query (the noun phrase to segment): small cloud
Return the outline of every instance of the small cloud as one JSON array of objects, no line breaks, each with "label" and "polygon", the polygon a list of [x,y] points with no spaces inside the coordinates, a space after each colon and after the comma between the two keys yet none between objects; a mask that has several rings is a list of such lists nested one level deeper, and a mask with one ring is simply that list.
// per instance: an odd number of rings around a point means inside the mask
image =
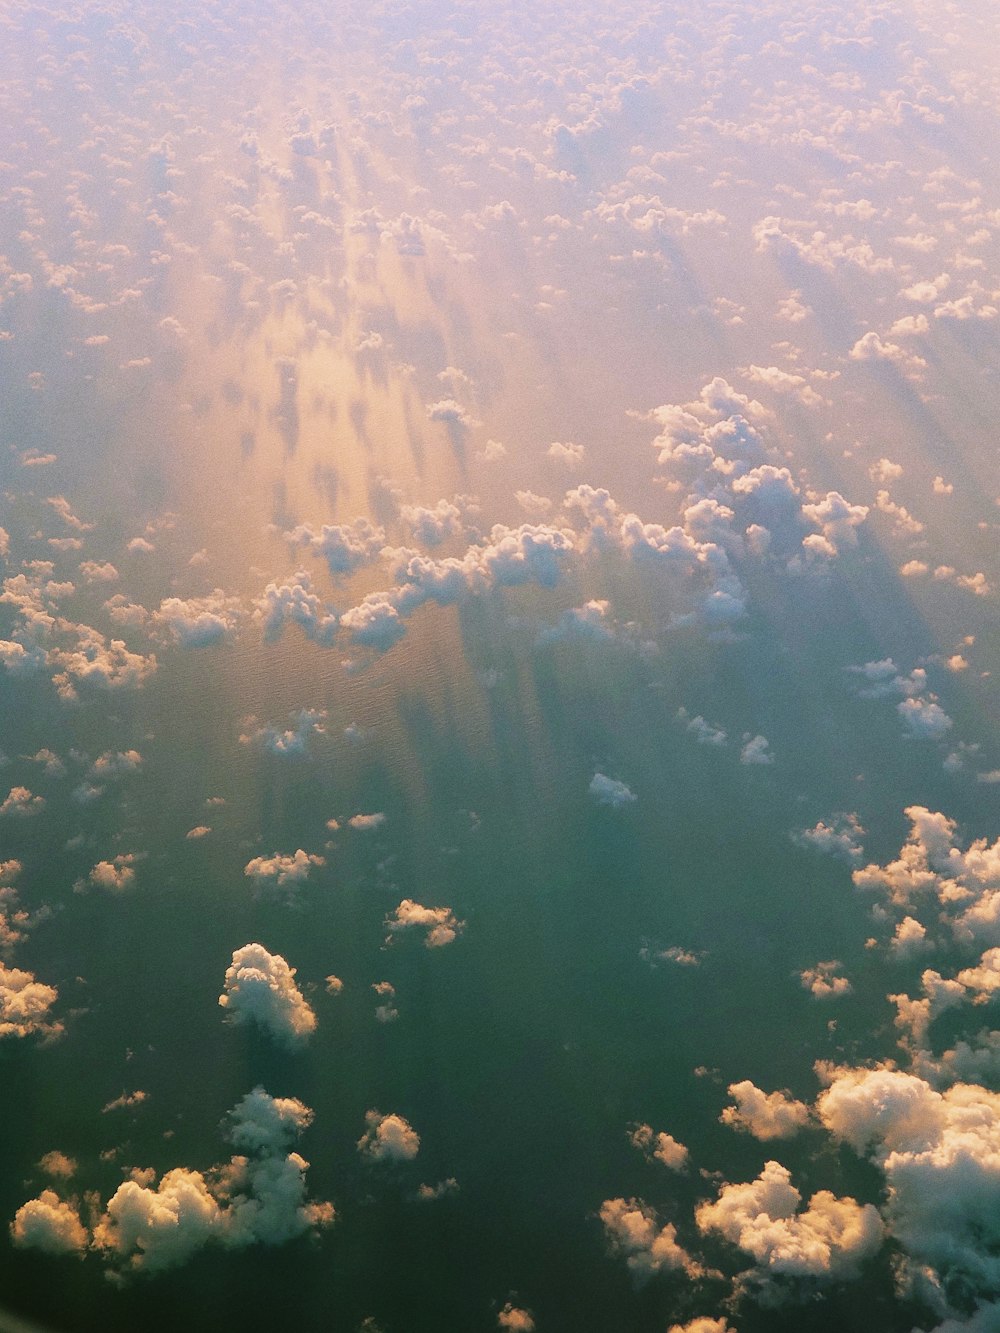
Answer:
[{"label": "small cloud", "polygon": [[613,779],[602,773],[596,771],[588,787],[588,791],[591,796],[598,804],[617,809],[622,808],[637,801],[637,797],[625,783],[619,780]]},{"label": "small cloud", "polygon": [[372,1160],[392,1162],[408,1161],[414,1159],[419,1151],[420,1137],[404,1117],[393,1113],[383,1115],[376,1109],[366,1112],[366,1130],[357,1143],[358,1151]]}]

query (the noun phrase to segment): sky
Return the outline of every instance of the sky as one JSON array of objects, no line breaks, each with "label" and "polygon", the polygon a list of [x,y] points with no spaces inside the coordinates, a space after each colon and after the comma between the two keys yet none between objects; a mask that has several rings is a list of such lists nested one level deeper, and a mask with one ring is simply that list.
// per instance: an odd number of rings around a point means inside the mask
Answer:
[{"label": "sky", "polygon": [[1000,329],[997,14],[988,0],[627,3],[132,3],[8,1],[0,15],[0,719],[0,1072],[5,1098],[0,1184],[0,1329],[79,1333],[251,1326],[353,1333],[793,1333],[996,1333],[1000,1328],[1000,711],[1000,468]]}]

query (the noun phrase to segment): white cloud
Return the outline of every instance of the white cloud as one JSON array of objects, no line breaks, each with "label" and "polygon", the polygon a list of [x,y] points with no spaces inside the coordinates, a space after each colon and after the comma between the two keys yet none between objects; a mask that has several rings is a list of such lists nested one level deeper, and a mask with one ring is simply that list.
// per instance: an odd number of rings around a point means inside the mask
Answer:
[{"label": "white cloud", "polygon": [[450,907],[426,907],[410,899],[403,899],[393,914],[386,917],[384,925],[387,931],[386,944],[390,943],[395,935],[414,929],[426,931],[425,943],[428,948],[442,947],[454,941],[464,928],[465,923],[457,919]]},{"label": "white cloud", "polygon": [[121,893],[131,888],[134,884],[136,876],[134,866],[140,858],[136,853],[123,853],[115,856],[112,861],[104,860],[97,863],[90,871],[88,881],[91,886],[112,893]]},{"label": "white cloud", "polygon": [[640,1199],[613,1198],[602,1202],[600,1216],[611,1251],[625,1257],[627,1265],[637,1280],[645,1280],[659,1272],[681,1270],[692,1278],[703,1275],[704,1269],[677,1241],[676,1228],[671,1222],[661,1227],[653,1209]]},{"label": "white cloud", "polygon": [[740,757],[740,762],[745,765],[768,765],[774,763],[774,757],[769,748],[769,741],[762,735],[757,735],[751,738],[747,739],[741,750]]},{"label": "white cloud", "polygon": [[352,816],[347,821],[349,828],[360,831],[373,831],[383,826],[387,821],[387,817],[384,812],[374,812],[369,814],[359,813]]},{"label": "white cloud", "polygon": [[658,1161],[672,1171],[684,1171],[689,1160],[689,1149],[665,1132],[654,1132],[649,1124],[639,1124],[632,1127],[628,1134],[629,1142],[643,1154],[649,1161]]},{"label": "white cloud", "polygon": [[416,1157],[420,1146],[420,1137],[405,1118],[395,1113],[383,1115],[375,1109],[366,1112],[366,1129],[357,1145],[358,1151],[373,1160],[394,1162],[409,1161]]},{"label": "white cloud", "polygon": [[293,890],[307,879],[313,867],[325,865],[325,858],[316,854],[308,853],[299,847],[294,854],[275,853],[270,856],[253,858],[245,866],[244,875],[252,880],[258,888],[267,889],[275,888]]},{"label": "white cloud", "polygon": [[58,998],[57,988],[37,981],[32,973],[16,968],[9,968],[0,960],[0,1039],[9,1037],[24,1038],[33,1034],[52,1039],[63,1033],[63,1024],[52,1019],[50,1010]]},{"label": "white cloud", "polygon": [[294,1049],[302,1045],[316,1027],[315,1014],[299,990],[294,980],[296,972],[281,955],[272,955],[261,944],[251,943],[233,952],[232,962],[226,972],[223,993],[219,998],[219,1003],[235,1023],[254,1022],[276,1039]]},{"label": "white cloud", "polygon": [[182,1166],[167,1172],[153,1188],[156,1176],[153,1170],[134,1170],[95,1219],[89,1238],[74,1203],[61,1200],[49,1189],[19,1208],[11,1228],[16,1243],[54,1252],[80,1252],[88,1245],[118,1271],[156,1273],[181,1264],[209,1242],[236,1249],[255,1243],[280,1244],[332,1223],[332,1205],[308,1201],[304,1177],[309,1163],[289,1148],[298,1134],[311,1123],[312,1111],[294,1098],[272,1098],[261,1087],[244,1097],[231,1114],[230,1141],[242,1153],[204,1173]]},{"label": "white cloud", "polygon": [[29,1201],[18,1210],[10,1229],[14,1245],[25,1248],[35,1248],[49,1254],[83,1253],[87,1249],[89,1238],[75,1203],[64,1201],[52,1189],[44,1189],[38,1197]]},{"label": "white cloud", "polygon": [[828,960],[817,963],[813,968],[806,968],[799,974],[802,986],[817,1000],[828,1000],[846,996],[852,993],[852,986],[848,978],[840,974],[841,963],[837,960]]},{"label": "white cloud", "polygon": [[716,1231],[755,1260],[757,1276],[774,1275],[823,1278],[853,1276],[860,1264],[879,1249],[885,1232],[876,1207],[869,1204],[860,1205],[852,1198],[838,1198],[826,1190],[814,1194],[803,1212],[798,1211],[802,1198],[786,1168],[774,1161],[768,1161],[757,1179],[745,1184],[723,1184],[716,1201],[699,1205],[694,1216],[701,1232]]},{"label": "white cloud", "polygon": [[893,1068],[847,1069],[830,1070],[828,1087],[817,1100],[817,1111],[830,1132],[873,1159],[883,1171],[887,1189],[886,1217],[891,1233],[909,1255],[916,1270],[927,1268],[940,1290],[962,1292],[966,1298],[994,1296],[1000,1276],[1000,1220],[994,1205],[1000,1185],[1000,1095],[975,1085],[959,1083],[940,1093],[922,1078]]},{"label": "white cloud", "polygon": [[852,865],[860,865],[863,855],[863,848],[859,839],[865,832],[855,813],[835,814],[829,823],[819,820],[815,826],[792,834],[793,841],[804,847],[811,848],[843,860]]},{"label": "white cloud", "polygon": [[725,1125],[747,1132],[760,1141],[767,1141],[792,1137],[809,1122],[809,1107],[781,1091],[766,1094],[748,1079],[728,1086],[728,1094],[736,1104],[723,1109],[719,1120]]},{"label": "white cloud", "polygon": [[331,573],[335,575],[347,575],[368,564],[378,557],[385,542],[385,530],[371,523],[367,518],[360,517],[347,524],[323,525],[318,531],[307,525],[301,525],[284,535],[289,542],[309,548],[325,560]]},{"label": "white cloud", "polygon": [[0,805],[0,817],[20,819],[39,814],[46,805],[45,797],[33,794],[28,788],[21,786],[15,786],[9,792],[7,796]]}]

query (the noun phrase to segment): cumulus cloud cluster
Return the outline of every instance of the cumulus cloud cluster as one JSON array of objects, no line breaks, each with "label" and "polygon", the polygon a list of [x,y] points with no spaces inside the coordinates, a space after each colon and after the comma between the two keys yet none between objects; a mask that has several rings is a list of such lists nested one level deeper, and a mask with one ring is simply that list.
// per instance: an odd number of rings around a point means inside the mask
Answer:
[{"label": "cumulus cloud cluster", "polygon": [[252,943],[234,951],[231,963],[225,974],[224,989],[218,1001],[233,1022],[238,1024],[253,1023],[262,1028],[277,1040],[293,1049],[301,1046],[316,1027],[316,1016],[295,983],[296,969],[290,967],[282,956],[270,953],[260,944]]},{"label": "cumulus cloud cluster", "polygon": [[237,1249],[254,1244],[282,1244],[331,1224],[334,1216],[332,1205],[307,1199],[305,1175],[309,1164],[290,1146],[312,1121],[313,1111],[295,1098],[274,1098],[259,1086],[243,1098],[231,1112],[228,1138],[238,1154],[205,1172],[181,1166],[166,1172],[158,1182],[154,1170],[134,1170],[87,1226],[81,1217],[77,1199],[62,1199],[50,1188],[20,1207],[10,1228],[14,1244],[55,1253],[80,1253],[90,1248],[118,1272],[157,1273],[181,1264],[209,1243]]}]

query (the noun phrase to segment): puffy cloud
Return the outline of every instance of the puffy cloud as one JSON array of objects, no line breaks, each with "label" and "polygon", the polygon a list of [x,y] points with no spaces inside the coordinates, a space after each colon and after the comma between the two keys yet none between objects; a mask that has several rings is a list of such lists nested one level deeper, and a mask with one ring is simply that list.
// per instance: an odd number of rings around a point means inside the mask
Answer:
[{"label": "puffy cloud", "polygon": [[508,1302],[498,1314],[497,1327],[510,1333],[534,1333],[536,1326],[535,1321],[531,1313]]},{"label": "puffy cloud", "polygon": [[261,944],[251,943],[233,952],[232,962],[226,972],[223,993],[219,998],[219,1003],[235,1023],[253,1022],[277,1039],[293,1049],[302,1045],[316,1027],[315,1015],[294,981],[296,969],[290,967],[282,956],[270,954]]},{"label": "puffy cloud", "polygon": [[912,916],[907,915],[897,924],[893,937],[888,946],[890,954],[901,961],[908,961],[933,948],[932,942],[927,939],[927,932],[924,926]]},{"label": "puffy cloud", "polygon": [[269,753],[288,758],[297,758],[307,753],[309,737],[325,734],[327,715],[325,710],[304,708],[291,715],[291,726],[286,728],[270,724],[250,730],[256,719],[250,719],[244,724],[248,729],[240,734],[240,744],[256,744]]},{"label": "puffy cloud", "polygon": [[751,365],[742,369],[740,373],[754,383],[763,384],[776,393],[793,396],[806,406],[814,407],[822,405],[827,401],[812,387],[804,376],[784,371],[775,366],[766,366]]},{"label": "puffy cloud", "polygon": [[855,813],[835,814],[829,823],[819,820],[815,826],[792,834],[793,841],[804,847],[811,848],[843,860],[852,865],[860,865],[863,857],[863,849],[859,838],[865,832]]},{"label": "puffy cloud", "polygon": [[629,1142],[649,1160],[655,1160],[674,1171],[682,1171],[686,1168],[689,1158],[689,1149],[665,1132],[654,1132],[651,1126],[643,1123],[633,1126],[628,1133]]},{"label": "puffy cloud", "polygon": [[866,506],[849,503],[839,492],[831,491],[820,501],[802,506],[802,515],[821,531],[821,535],[804,538],[803,545],[817,554],[831,555],[857,545],[857,528],[867,517],[869,510]]},{"label": "puffy cloud", "polygon": [[10,1228],[13,1244],[25,1248],[35,1248],[49,1254],[81,1254],[86,1250],[89,1238],[75,1204],[62,1200],[52,1189],[44,1189],[38,1197],[29,1201],[18,1209]]},{"label": "puffy cloud", "polygon": [[410,899],[403,899],[393,914],[385,919],[385,927],[388,933],[386,939],[388,945],[397,934],[414,929],[426,931],[425,943],[428,948],[441,947],[454,941],[464,928],[465,922],[457,920],[451,908],[443,907],[425,907]]},{"label": "puffy cloud", "polygon": [[62,1034],[64,1025],[52,1019],[50,1010],[58,998],[57,988],[37,981],[33,973],[16,968],[9,968],[0,960],[0,1039],[9,1037],[24,1038],[31,1035],[53,1038]]},{"label": "puffy cloud", "polygon": [[671,1222],[661,1227],[655,1211],[640,1199],[613,1198],[603,1201],[599,1213],[611,1251],[624,1257],[628,1267],[637,1280],[643,1281],[662,1271],[682,1271],[691,1278],[701,1276],[705,1270],[677,1241],[676,1228]]},{"label": "puffy cloud", "polygon": [[616,809],[622,808],[636,801],[637,797],[624,782],[611,778],[601,772],[595,772],[588,787],[588,792],[597,803]]},{"label": "puffy cloud", "polygon": [[454,426],[467,428],[476,424],[470,414],[453,398],[447,398],[426,405],[426,414],[431,421],[440,422]]},{"label": "puffy cloud", "polygon": [[354,815],[347,821],[350,828],[361,831],[373,831],[386,823],[387,817],[382,811],[368,814],[359,813]]},{"label": "puffy cloud", "polygon": [[853,989],[849,979],[839,973],[842,964],[837,960],[827,960],[816,964],[813,968],[804,969],[799,975],[803,988],[809,991],[815,999],[822,1000],[833,999],[851,994]]},{"label": "puffy cloud", "polygon": [[117,581],[119,577],[119,573],[116,567],[109,562],[97,562],[88,560],[80,563],[80,571],[87,583],[111,583]]},{"label": "puffy cloud", "polygon": [[157,610],[151,613],[150,623],[164,637],[185,647],[195,648],[209,646],[233,638],[241,622],[243,614],[240,598],[227,596],[221,589],[215,589],[212,594],[186,599],[174,597],[164,599]]},{"label": "puffy cloud", "polygon": [[19,819],[39,814],[46,805],[45,798],[34,794],[27,788],[22,786],[16,786],[11,789],[6,797],[0,805],[0,817]]},{"label": "puffy cloud", "polygon": [[90,767],[88,775],[97,781],[108,781],[139,770],[143,763],[142,755],[134,749],[126,751],[105,751],[94,760]]},{"label": "puffy cloud", "polygon": [[325,858],[316,854],[307,853],[301,848],[290,854],[275,853],[270,856],[253,858],[245,866],[244,873],[259,889],[288,889],[293,890],[307,879],[313,867],[325,865]]},{"label": "puffy cloud", "polygon": [[936,740],[946,735],[953,725],[953,721],[945,712],[933,697],[917,696],[901,700],[897,705],[897,711],[903,721],[906,735],[911,738]]},{"label": "puffy cloud", "polygon": [[55,1179],[69,1179],[76,1173],[77,1163],[65,1154],[57,1150],[53,1150],[43,1155],[38,1164],[40,1168],[47,1175]]},{"label": "puffy cloud", "polygon": [[582,461],[586,450],[583,445],[565,442],[552,442],[546,452],[548,457],[570,466],[574,466]]},{"label": "puffy cloud", "polygon": [[1000,1275],[1000,1221],[994,1204],[1000,1184],[1000,1095],[977,1085],[959,1083],[940,1093],[924,1079],[894,1068],[844,1069],[830,1071],[828,1087],[817,1101],[818,1114],[832,1133],[875,1161],[884,1173],[887,1191],[886,1216],[891,1232],[918,1268],[930,1269],[936,1283],[963,1298],[994,1296]]},{"label": "puffy cloud", "polygon": [[438,545],[453,536],[461,535],[464,530],[464,518],[463,509],[457,504],[441,498],[433,508],[405,505],[400,508],[400,517],[410,528],[416,540],[425,545],[432,546]]},{"label": "puffy cloud", "polygon": [[104,860],[100,861],[91,869],[87,881],[78,881],[74,887],[79,891],[83,891],[87,885],[111,893],[122,893],[134,886],[136,875],[134,867],[141,856],[134,853],[122,853],[115,856],[112,861]]},{"label": "puffy cloud", "polygon": [[359,517],[349,524],[323,525],[318,531],[307,525],[302,525],[285,534],[286,539],[295,544],[307,547],[324,558],[331,573],[335,575],[347,575],[368,564],[380,554],[385,542],[385,531],[365,518]]},{"label": "puffy cloud", "polygon": [[960,941],[1000,945],[1000,839],[990,845],[986,839],[974,840],[964,853],[958,845],[956,821],[920,806],[911,806],[905,812],[911,822],[911,829],[897,859],[884,866],[871,864],[853,872],[854,883],[860,888],[882,892],[898,907],[907,907],[919,895],[935,897],[944,909],[944,917]]},{"label": "puffy cloud", "polygon": [[313,640],[324,645],[332,643],[337,633],[339,622],[337,614],[331,607],[324,605],[313,589],[311,577],[307,571],[300,570],[284,583],[273,582],[267,585],[263,595],[257,602],[254,614],[263,626],[265,636],[270,639],[280,637],[287,622],[296,624]]},{"label": "puffy cloud", "polygon": [[139,688],[157,670],[157,660],[154,654],[146,656],[131,652],[122,640],[109,640],[88,625],[71,626],[76,642],[72,647],[51,649],[47,655],[47,663],[54,669],[53,682],[61,698],[67,701],[77,700],[79,687],[114,691]]},{"label": "puffy cloud", "polygon": [[782,1090],[766,1094],[748,1079],[728,1086],[728,1093],[736,1105],[724,1108],[720,1116],[721,1122],[735,1129],[743,1130],[762,1142],[792,1137],[809,1122],[810,1113],[807,1105],[792,1098]]},{"label": "puffy cloud", "polygon": [[357,644],[374,648],[380,651],[388,651],[406,633],[406,627],[390,592],[381,591],[366,596],[362,603],[344,612],[341,618],[341,625]]},{"label": "puffy cloud", "polygon": [[376,1161],[399,1162],[413,1160],[419,1151],[420,1137],[405,1118],[394,1113],[384,1115],[374,1109],[366,1112],[366,1130],[357,1143],[358,1151]]},{"label": "puffy cloud", "polygon": [[[119,1271],[154,1273],[182,1264],[206,1244],[215,1243],[238,1249],[255,1243],[281,1244],[333,1222],[332,1205],[307,1200],[305,1178],[308,1163],[296,1152],[289,1150],[297,1135],[311,1123],[312,1111],[294,1098],[273,1098],[258,1086],[233,1109],[228,1138],[242,1153],[204,1173],[182,1166],[167,1172],[154,1188],[155,1171],[135,1171],[117,1190],[94,1222],[89,1245]],[[19,1210],[14,1225],[27,1216],[40,1200],[31,1200]],[[80,1242],[79,1233],[70,1232]]]},{"label": "puffy cloud", "polygon": [[885,1230],[876,1208],[870,1204],[860,1205],[852,1198],[838,1198],[828,1191],[814,1193],[805,1210],[798,1212],[803,1197],[791,1182],[790,1172],[776,1161],[768,1161],[757,1179],[745,1184],[723,1184],[716,1201],[699,1205],[694,1216],[701,1232],[716,1231],[754,1259],[757,1275],[823,1278],[849,1276],[880,1248]]},{"label": "puffy cloud", "polygon": [[926,367],[926,361],[910,352],[898,344],[890,341],[884,341],[875,331],[870,330],[854,343],[849,353],[850,359],[861,362],[884,361],[896,364],[906,369],[917,370]]}]

